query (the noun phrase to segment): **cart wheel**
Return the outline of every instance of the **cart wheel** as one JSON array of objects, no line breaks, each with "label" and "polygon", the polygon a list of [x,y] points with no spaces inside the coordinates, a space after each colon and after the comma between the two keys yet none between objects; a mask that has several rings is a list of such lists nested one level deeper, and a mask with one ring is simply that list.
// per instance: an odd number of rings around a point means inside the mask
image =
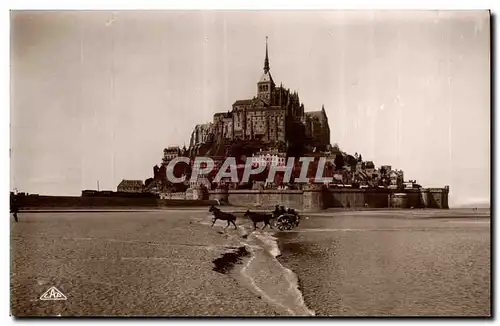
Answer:
[{"label": "cart wheel", "polygon": [[282,224],[281,223],[278,227],[279,230],[283,231],[285,228],[286,227]]}]

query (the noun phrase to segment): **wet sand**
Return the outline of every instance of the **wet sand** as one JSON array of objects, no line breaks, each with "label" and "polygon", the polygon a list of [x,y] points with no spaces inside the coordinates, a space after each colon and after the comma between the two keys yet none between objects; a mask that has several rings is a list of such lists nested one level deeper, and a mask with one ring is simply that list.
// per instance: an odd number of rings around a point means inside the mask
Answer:
[{"label": "wet sand", "polygon": [[[170,210],[134,212],[20,213],[20,223],[11,225],[11,305],[13,314],[19,316],[227,316],[394,315],[489,315],[490,264],[489,218],[470,218],[452,211],[328,212],[306,216],[297,230],[284,232],[254,230],[247,220],[238,217],[239,230],[223,229],[227,223],[218,221],[212,229],[207,209]],[[53,285],[68,297],[63,301],[42,301],[38,298]],[[299,290],[297,275],[300,279],[302,294]]]},{"label": "wet sand", "polygon": [[[13,315],[20,316],[193,316],[236,316],[277,315],[276,309],[237,281],[234,277],[214,271],[214,260],[219,258],[229,250],[240,247],[240,243],[231,239],[229,228],[226,234],[220,234],[223,224],[219,221],[213,229],[196,221],[209,221],[206,209],[145,212],[77,213],[20,213],[20,223],[11,223],[11,310]],[[67,296],[66,301],[42,301],[38,298],[53,285]]]},{"label": "wet sand", "polygon": [[304,220],[300,227],[293,232],[279,233],[281,255],[280,262],[298,275],[305,303],[318,315],[345,316],[490,316],[490,225],[489,212],[465,210],[430,211],[417,210],[413,211],[370,211],[322,213]]}]

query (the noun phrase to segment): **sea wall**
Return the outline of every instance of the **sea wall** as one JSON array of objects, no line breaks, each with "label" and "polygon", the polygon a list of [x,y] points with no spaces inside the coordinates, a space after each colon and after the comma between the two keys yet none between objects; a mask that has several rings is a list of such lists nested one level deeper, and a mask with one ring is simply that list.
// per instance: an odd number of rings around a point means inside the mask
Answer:
[{"label": "sea wall", "polygon": [[398,191],[387,189],[333,188],[327,189],[319,185],[309,185],[300,190],[226,190],[220,189],[209,192],[209,200],[219,200],[234,206],[253,207],[272,209],[276,204],[306,211],[316,211],[328,208],[444,208],[448,208],[448,188],[416,189],[407,189]]},{"label": "sea wall", "polygon": [[433,208],[448,209],[449,207],[448,202],[449,190],[449,186],[445,186],[444,188],[426,188],[420,189],[421,200],[425,207]]},{"label": "sea wall", "polygon": [[170,199],[179,200],[183,200],[187,199],[186,192],[177,192],[175,193],[166,193],[161,195],[162,199]]},{"label": "sea wall", "polygon": [[158,208],[176,206],[207,206],[217,204],[217,201],[204,200],[172,199],[140,198],[101,197],[82,197],[60,196],[17,196],[16,200],[21,209],[88,209],[111,208]]},{"label": "sea wall", "polygon": [[408,194],[406,193],[392,193],[390,197],[390,204],[392,208],[398,208],[402,209],[409,208],[409,203]]},{"label": "sea wall", "polygon": [[302,209],[303,201],[303,190],[225,190],[209,191],[209,199],[212,200],[222,199],[231,205],[247,207],[259,207],[267,209],[273,209],[277,203],[278,204],[297,209]]},{"label": "sea wall", "polygon": [[373,208],[385,208],[389,207],[389,198],[388,200],[389,190],[385,189],[364,189],[332,188],[324,191],[325,201],[325,207],[340,208],[358,208],[362,207]]},{"label": "sea wall", "polygon": [[161,208],[175,206],[207,206],[220,203],[243,207],[257,207],[265,209],[272,209],[277,205],[281,205],[304,211],[316,211],[328,208],[429,208],[448,209],[448,202],[449,188],[432,188],[408,189],[396,191],[385,189],[361,189],[335,188],[327,189],[319,185],[309,185],[300,190],[216,190],[205,192],[198,189],[192,190],[185,193],[171,194],[161,199],[153,198],[94,197],[44,196],[17,196],[17,202],[21,209],[85,209],[108,208]]}]

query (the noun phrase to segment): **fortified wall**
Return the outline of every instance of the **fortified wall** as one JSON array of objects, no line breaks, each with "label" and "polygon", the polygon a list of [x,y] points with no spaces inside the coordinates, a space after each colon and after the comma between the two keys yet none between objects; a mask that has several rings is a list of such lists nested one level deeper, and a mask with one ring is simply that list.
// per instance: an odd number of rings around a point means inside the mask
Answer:
[{"label": "fortified wall", "polygon": [[130,198],[108,197],[88,197],[54,196],[17,196],[16,200],[21,210],[39,209],[48,210],[65,210],[98,209],[131,209],[135,208],[142,209],[156,209],[166,207],[189,207],[215,205],[218,202],[194,198],[169,198],[165,199],[147,198]]},{"label": "fortified wall", "polygon": [[387,189],[346,189],[337,188],[329,189],[316,185],[308,185],[305,189],[299,190],[226,190],[220,189],[209,191],[198,189],[190,189],[185,193],[173,194],[162,199],[150,198],[89,197],[37,196],[17,196],[17,204],[23,209],[84,209],[115,208],[160,208],[172,206],[200,206],[215,205],[222,201],[231,205],[247,207],[259,207],[265,209],[273,209],[276,204],[304,211],[317,211],[328,208],[412,208],[427,208],[448,209],[448,201],[449,187],[435,188],[409,189],[397,192]]},{"label": "fortified wall", "polygon": [[400,191],[396,191],[388,189],[352,189],[340,188],[326,189],[319,185],[310,185],[302,190],[228,190],[220,189],[209,191],[209,199],[223,201],[235,206],[259,207],[272,210],[277,204],[305,211],[316,211],[328,208],[398,208],[402,209],[409,208],[425,208],[448,209],[448,201],[449,187],[436,188],[407,189]]}]

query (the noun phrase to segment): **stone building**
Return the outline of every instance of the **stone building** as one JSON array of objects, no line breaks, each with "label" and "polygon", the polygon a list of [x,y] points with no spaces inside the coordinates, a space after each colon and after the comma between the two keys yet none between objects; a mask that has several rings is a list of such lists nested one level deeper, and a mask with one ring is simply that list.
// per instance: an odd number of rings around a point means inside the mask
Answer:
[{"label": "stone building", "polygon": [[323,105],[321,111],[306,112],[305,127],[305,135],[307,143],[318,150],[326,151],[329,144],[330,138],[330,130],[326,113]]},{"label": "stone building", "polygon": [[273,150],[264,151],[260,151],[252,155],[252,164],[256,163],[254,164],[269,166],[271,165],[276,166],[285,166],[286,164],[286,153],[280,152],[276,149],[271,149]]},{"label": "stone building", "polygon": [[362,163],[365,163],[363,168],[370,177],[373,177],[373,173],[374,174],[376,169],[373,161],[367,161]]},{"label": "stone building", "polygon": [[172,146],[164,149],[163,154],[162,162],[162,166],[167,166],[169,162],[175,158],[179,157],[181,155],[181,151],[180,147],[176,146]]},{"label": "stone building", "polygon": [[393,170],[389,173],[390,183],[389,188],[397,188],[401,186],[403,184],[404,180],[404,174],[402,170]]},{"label": "stone building", "polygon": [[328,124],[328,119],[324,107],[320,111],[304,113],[304,106],[301,102],[297,92],[293,92],[281,85],[277,86],[271,74],[269,61],[267,41],[263,73],[257,83],[257,95],[249,99],[242,99],[234,102],[231,111],[216,113],[211,123],[196,126],[191,135],[190,146],[201,146],[208,142],[223,142],[241,140],[252,140],[261,142],[263,146],[269,148],[284,147],[299,143],[306,146],[315,147],[319,150],[325,150],[330,143],[330,130]]},{"label": "stone building", "polygon": [[202,124],[196,125],[191,135],[190,144],[190,148],[192,148],[208,142],[212,140],[213,134],[213,123],[205,123],[207,124]]}]

